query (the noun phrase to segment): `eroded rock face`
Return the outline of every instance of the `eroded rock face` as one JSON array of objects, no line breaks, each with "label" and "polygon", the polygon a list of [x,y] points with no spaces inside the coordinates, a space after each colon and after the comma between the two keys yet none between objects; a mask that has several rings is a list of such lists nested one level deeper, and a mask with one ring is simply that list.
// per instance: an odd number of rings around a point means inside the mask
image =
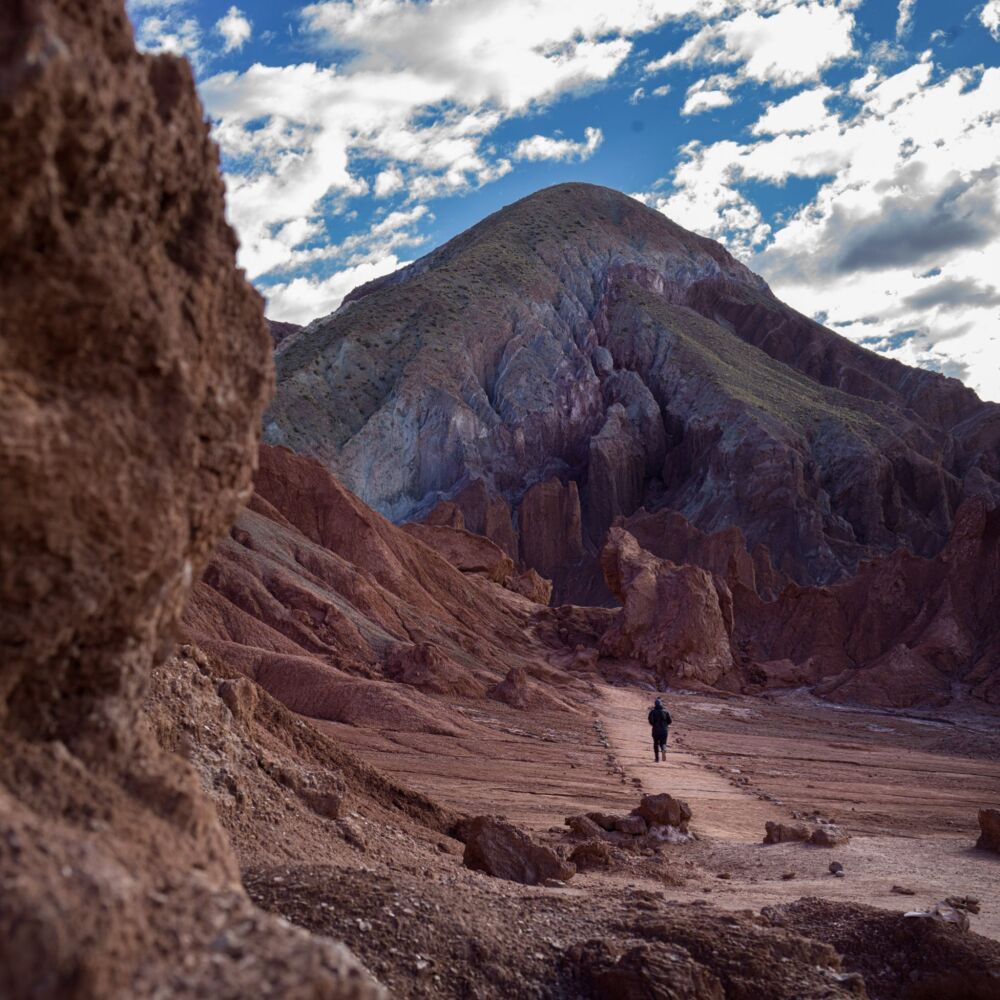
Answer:
[{"label": "eroded rock face", "polygon": [[1000,809],[987,808],[980,810],[978,817],[981,832],[976,847],[1000,853]]},{"label": "eroded rock face", "polygon": [[636,659],[663,680],[691,680],[713,685],[734,667],[727,623],[716,585],[708,572],[692,565],[678,566],[666,560],[657,559],[639,547],[634,538],[621,528],[611,528],[601,559],[608,586],[623,604],[621,613],[601,639],[600,648],[604,655]]},{"label": "eroded rock face", "polygon": [[[266,983],[276,992],[303,997],[380,995],[343,948],[291,932],[253,907],[243,892],[234,855],[193,770],[158,746],[140,711],[149,669],[164,656],[189,593],[214,545],[249,494],[260,415],[271,388],[270,346],[258,296],[234,267],[236,240],[224,220],[223,184],[188,65],[172,56],[138,56],[122,3],[115,0],[13,0],[0,7],[0,319],[0,521],[0,917],[0,995],[39,998],[249,996]],[[213,948],[220,932],[238,927],[239,951]]]},{"label": "eroded rock face", "polygon": [[463,861],[466,867],[486,873],[495,877],[530,885],[535,885],[550,879],[567,882],[575,873],[575,866],[564,861],[549,848],[534,843],[526,833],[501,818],[495,817],[479,816],[464,822],[460,834],[466,845]]}]

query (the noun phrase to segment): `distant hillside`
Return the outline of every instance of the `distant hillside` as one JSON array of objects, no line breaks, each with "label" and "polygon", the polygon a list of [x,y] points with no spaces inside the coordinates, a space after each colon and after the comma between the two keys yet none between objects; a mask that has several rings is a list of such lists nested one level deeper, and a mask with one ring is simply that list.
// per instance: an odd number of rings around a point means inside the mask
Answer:
[{"label": "distant hillside", "polygon": [[265,419],[265,439],[318,458],[369,505],[394,520],[425,518],[441,500],[453,501],[470,530],[481,532],[556,582],[556,600],[607,599],[594,557],[614,519],[644,508],[677,510],[703,533],[738,526],[758,563],[802,584],[838,581],[854,573],[861,560],[900,548],[931,557],[945,545],[959,504],[971,494],[1000,499],[1000,406],[983,402],[957,381],[897,363],[859,347],[790,309],[727,251],[616,191],[571,183],[544,190],[495,214],[407,268],[357,289],[336,313],[305,328],[277,354],[278,390]]}]

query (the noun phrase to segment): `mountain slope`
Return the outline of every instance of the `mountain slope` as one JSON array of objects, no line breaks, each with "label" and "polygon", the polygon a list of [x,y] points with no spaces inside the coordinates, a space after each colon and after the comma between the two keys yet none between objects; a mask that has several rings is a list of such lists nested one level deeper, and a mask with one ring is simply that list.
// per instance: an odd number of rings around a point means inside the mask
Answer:
[{"label": "mountain slope", "polygon": [[806,319],[777,300],[763,282],[714,242],[695,236],[626,196],[604,188],[575,184],[546,189],[495,214],[411,266],[357,289],[337,312],[288,337],[277,352],[278,393],[265,419],[265,439],[317,457],[369,505],[394,520],[425,518],[438,501],[479,493],[485,502],[510,506],[512,522],[490,534],[504,548],[513,530],[521,560],[556,580],[557,599],[594,597],[594,556],[614,518],[645,508],[674,508],[705,533],[738,526],[751,549],[766,546],[777,570],[800,583],[826,583],[848,577],[865,558],[902,548],[930,557],[944,546],[961,500],[976,493],[1000,499],[1000,406],[984,403],[958,382],[877,356]]}]

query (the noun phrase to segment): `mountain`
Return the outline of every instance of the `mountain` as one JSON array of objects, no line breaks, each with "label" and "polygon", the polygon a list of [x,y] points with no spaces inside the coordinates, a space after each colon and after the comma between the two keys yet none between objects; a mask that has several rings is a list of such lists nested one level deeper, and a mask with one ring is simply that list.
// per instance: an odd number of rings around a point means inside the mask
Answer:
[{"label": "mountain", "polygon": [[364,501],[394,521],[425,518],[444,499],[515,557],[556,581],[557,599],[605,599],[594,557],[614,519],[644,508],[676,510],[702,533],[739,528],[756,560],[801,584],[837,582],[853,574],[862,560],[901,548],[929,558],[943,548],[961,501],[972,494],[1000,498],[1000,409],[950,378],[900,364],[859,347],[782,304],[764,283],[715,242],[696,236],[625,195],[600,187],[569,183],[544,190],[498,212],[414,264],[355,290],[335,313],[286,338],[277,350],[278,391],[265,419],[265,439],[318,458]]}]

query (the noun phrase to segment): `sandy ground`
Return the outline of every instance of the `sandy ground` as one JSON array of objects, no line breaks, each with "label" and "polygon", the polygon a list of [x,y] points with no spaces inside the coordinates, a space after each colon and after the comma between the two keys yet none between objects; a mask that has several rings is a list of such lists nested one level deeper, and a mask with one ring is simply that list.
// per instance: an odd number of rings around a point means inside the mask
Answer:
[{"label": "sandy ground", "polygon": [[[670,691],[665,697],[674,718],[667,761],[654,764],[646,716],[653,695],[637,689],[605,686],[579,713],[519,713],[502,706],[455,706],[454,715],[461,737],[360,729],[331,723],[318,723],[380,768],[444,804],[472,813],[498,813],[550,839],[562,830],[565,816],[590,810],[628,812],[643,792],[667,791],[690,802],[698,843],[666,848],[656,879],[629,872],[580,874],[562,893],[585,896],[611,881],[618,888],[658,888],[677,901],[704,899],[729,909],[746,909],[813,896],[902,910],[919,909],[952,895],[978,895],[984,909],[972,918],[973,929],[1000,941],[1000,858],[974,849],[979,807],[1000,803],[1000,741],[993,720],[936,721],[832,708],[798,694],[776,699],[724,698]],[[818,812],[844,826],[853,837],[847,846],[830,850],[799,844],[763,846],[764,822]],[[833,859],[843,863],[847,877],[835,878],[827,869]],[[913,890],[907,897],[892,892],[893,885]]]},{"label": "sandy ground", "polygon": [[[919,909],[952,895],[978,895],[983,913],[972,917],[973,930],[1000,940],[1000,857],[974,849],[979,807],[1000,802],[1000,763],[967,753],[993,754],[995,739],[987,722],[964,733],[951,732],[956,726],[751,699],[717,700],[684,693],[666,698],[675,721],[666,762],[654,763],[644,718],[651,701],[649,694],[631,689],[606,688],[601,708],[611,747],[630,778],[638,777],[648,792],[666,791],[688,801],[693,811],[692,828],[701,838],[687,856],[728,879],[691,879],[673,894],[680,900],[709,894],[714,904],[736,909],[789,901],[808,895],[902,910]],[[798,844],[762,845],[766,820],[793,820],[793,814],[817,811],[843,825],[853,835],[850,844],[833,850]],[[846,878],[834,878],[827,870],[833,859],[845,865]],[[967,754],[928,751],[927,746],[966,747]],[[893,885],[915,890],[913,897],[892,893]]]}]

